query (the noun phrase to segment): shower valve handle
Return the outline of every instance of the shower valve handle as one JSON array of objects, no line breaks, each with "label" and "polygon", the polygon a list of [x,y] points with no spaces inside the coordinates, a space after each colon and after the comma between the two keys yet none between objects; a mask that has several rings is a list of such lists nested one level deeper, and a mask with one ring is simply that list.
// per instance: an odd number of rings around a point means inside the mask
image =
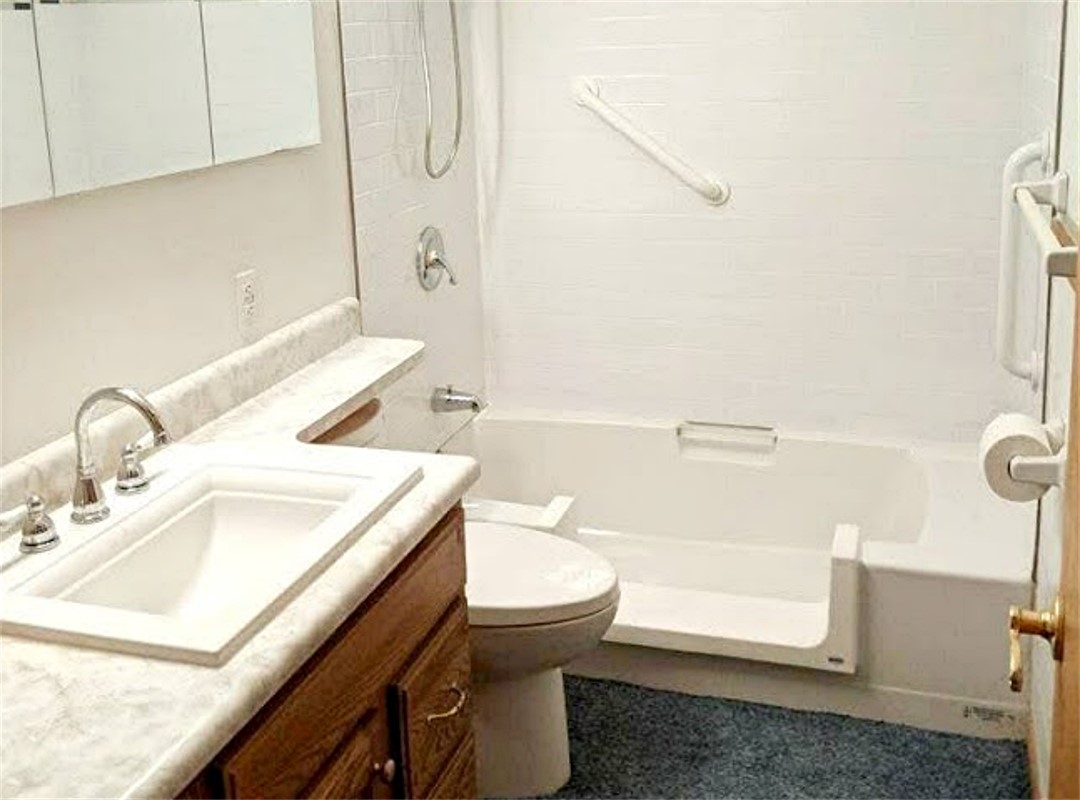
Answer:
[{"label": "shower valve handle", "polygon": [[440,268],[445,271],[449,279],[451,285],[457,285],[458,281],[456,275],[452,269],[449,262],[445,259],[441,252],[436,251],[429,254],[428,269]]},{"label": "shower valve handle", "polygon": [[445,249],[441,234],[436,228],[429,226],[422,231],[417,247],[416,256],[416,273],[421,286],[427,291],[432,291],[437,288],[442,278],[443,271],[448,277],[451,285],[457,285],[458,281],[455,273],[445,255]]}]

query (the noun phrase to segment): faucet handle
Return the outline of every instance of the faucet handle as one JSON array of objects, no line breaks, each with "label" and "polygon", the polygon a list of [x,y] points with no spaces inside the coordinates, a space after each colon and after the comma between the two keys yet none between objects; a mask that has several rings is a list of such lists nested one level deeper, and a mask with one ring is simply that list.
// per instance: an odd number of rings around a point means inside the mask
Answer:
[{"label": "faucet handle", "polygon": [[120,494],[137,494],[149,487],[149,479],[141,460],[172,443],[172,438],[163,427],[160,431],[148,433],[137,441],[129,443],[123,447],[116,477],[116,491]]},{"label": "faucet handle", "polygon": [[22,530],[22,538],[20,544],[20,551],[24,553],[35,553],[49,550],[59,545],[60,539],[52,520],[46,512],[46,507],[42,497],[32,493],[26,500],[26,518]]},{"label": "faucet handle", "polygon": [[445,271],[449,279],[450,284],[456,286],[458,283],[458,279],[449,262],[440,251],[432,252],[429,262],[429,267],[441,268]]},{"label": "faucet handle", "polygon": [[124,495],[136,494],[146,490],[150,484],[141,461],[143,450],[137,443],[129,443],[122,449],[121,460],[116,477],[116,493]]},{"label": "faucet handle", "polygon": [[34,553],[46,551],[58,545],[60,540],[53,521],[46,512],[45,503],[39,495],[29,493],[23,505],[0,515],[0,530],[5,534],[20,530],[22,538],[18,549],[24,553]]}]

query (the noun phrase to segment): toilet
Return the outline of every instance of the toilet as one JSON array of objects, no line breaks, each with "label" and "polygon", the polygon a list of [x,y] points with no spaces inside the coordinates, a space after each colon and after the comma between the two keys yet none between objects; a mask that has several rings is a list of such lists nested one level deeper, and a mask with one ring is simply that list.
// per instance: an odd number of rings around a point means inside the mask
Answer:
[{"label": "toilet", "polygon": [[[481,797],[534,797],[555,792],[570,779],[570,760],[562,667],[599,645],[617,613],[620,587],[614,567],[603,557],[570,538],[575,530],[572,497],[556,495],[543,507],[480,497],[465,498],[466,584],[473,688],[478,792]],[[421,367],[388,386],[379,397],[355,412],[356,423],[336,427],[322,441],[340,445],[448,452],[476,456],[473,422],[448,424],[446,415],[426,415],[418,410],[468,400],[471,396],[438,388],[429,402],[431,382]],[[457,428],[452,442],[447,442],[445,426]]]},{"label": "toilet", "polygon": [[614,619],[620,595],[616,571],[606,560],[580,544],[551,533],[501,523],[470,521],[466,523],[467,594],[475,701],[474,723],[477,747],[477,784],[480,797],[533,797],[558,791],[570,778],[569,750],[562,666],[597,646]]}]

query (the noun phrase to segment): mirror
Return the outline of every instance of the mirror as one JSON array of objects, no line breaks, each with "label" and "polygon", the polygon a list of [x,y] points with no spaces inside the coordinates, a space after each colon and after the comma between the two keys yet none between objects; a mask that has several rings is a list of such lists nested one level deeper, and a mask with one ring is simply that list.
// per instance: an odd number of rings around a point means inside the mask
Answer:
[{"label": "mirror", "polygon": [[320,140],[314,38],[310,4],[305,0],[203,0],[202,7],[210,113],[215,163],[223,163],[270,153],[278,150],[318,144]]},{"label": "mirror", "polygon": [[38,73],[33,16],[29,3],[0,2],[0,143],[0,168],[2,172],[0,183],[0,204],[6,206],[47,198],[53,194],[42,97]]},{"label": "mirror", "polygon": [[311,0],[39,0],[3,3],[2,114],[4,176],[2,202],[6,206],[251,158],[277,151],[317,144],[320,138]]},{"label": "mirror", "polygon": [[55,194],[62,195],[211,165],[212,161],[198,3],[187,0],[146,0],[113,2],[80,0],[62,3],[36,3],[33,12]]}]

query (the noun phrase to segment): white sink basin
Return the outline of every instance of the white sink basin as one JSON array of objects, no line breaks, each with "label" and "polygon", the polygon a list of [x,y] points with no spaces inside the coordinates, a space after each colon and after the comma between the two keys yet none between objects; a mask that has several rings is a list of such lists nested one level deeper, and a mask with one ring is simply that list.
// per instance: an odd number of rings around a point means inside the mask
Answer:
[{"label": "white sink basin", "polygon": [[301,590],[420,479],[420,471],[399,454],[298,445],[261,448],[210,445],[197,447],[174,446],[149,462],[148,468],[159,473],[146,494],[124,498],[108,492],[113,511],[110,519],[87,527],[68,523],[69,507],[54,513],[62,543],[54,552],[6,559],[1,576],[0,626],[3,632],[205,664],[221,664],[290,599]]}]

